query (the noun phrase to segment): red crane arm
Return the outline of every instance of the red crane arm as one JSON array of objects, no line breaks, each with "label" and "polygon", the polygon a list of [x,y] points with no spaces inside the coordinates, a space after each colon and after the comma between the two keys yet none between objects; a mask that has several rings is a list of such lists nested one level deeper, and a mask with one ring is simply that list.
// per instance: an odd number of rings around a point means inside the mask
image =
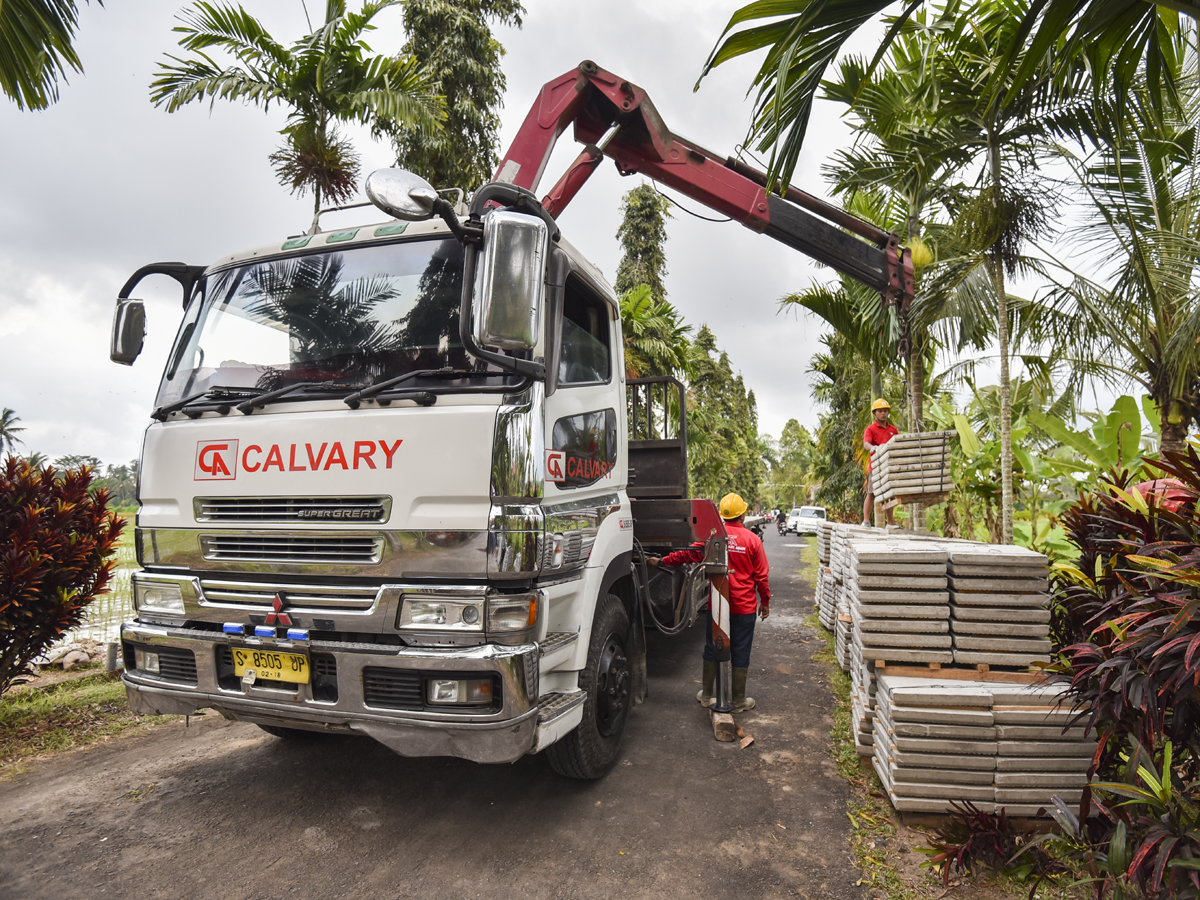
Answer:
[{"label": "red crane arm", "polygon": [[586,147],[541,203],[555,217],[565,208],[605,156],[613,159],[622,175],[641,173],[758,232],[763,233],[881,292],[886,303],[895,303],[906,311],[913,294],[913,271],[909,250],[900,247],[898,237],[804,192],[789,187],[783,196],[766,191],[767,175],[731,158],[722,158],[671,133],[643,89],[601,68],[588,60],[544,86],[492,179],[536,191],[556,142],[568,125],[574,124],[575,139]]}]

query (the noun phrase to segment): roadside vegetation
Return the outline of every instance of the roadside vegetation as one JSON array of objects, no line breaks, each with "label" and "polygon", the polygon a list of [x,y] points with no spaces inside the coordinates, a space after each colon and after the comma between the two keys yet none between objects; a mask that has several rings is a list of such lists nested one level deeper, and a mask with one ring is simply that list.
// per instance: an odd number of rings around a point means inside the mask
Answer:
[{"label": "roadside vegetation", "polygon": [[48,684],[32,684],[11,689],[0,701],[0,779],[14,776],[31,759],[42,755],[101,742],[118,736],[134,733],[179,717],[165,716],[140,716],[129,710],[119,673],[108,673],[98,666],[69,673],[60,679],[48,679]]}]

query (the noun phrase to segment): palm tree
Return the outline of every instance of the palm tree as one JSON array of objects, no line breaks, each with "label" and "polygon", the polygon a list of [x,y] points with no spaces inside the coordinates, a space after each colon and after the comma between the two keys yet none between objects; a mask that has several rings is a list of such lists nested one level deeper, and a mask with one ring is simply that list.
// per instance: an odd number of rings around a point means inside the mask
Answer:
[{"label": "palm tree", "polygon": [[[316,214],[323,200],[344,201],[355,194],[360,160],[349,141],[339,135],[337,124],[352,122],[370,126],[374,135],[397,138],[405,128],[438,129],[445,118],[444,104],[429,73],[410,56],[372,56],[363,36],[375,28],[373,20],[381,11],[399,4],[401,0],[367,0],[360,13],[347,13],[346,0],[326,0],[325,23],[288,47],[275,40],[256,19],[239,6],[202,2],[181,14],[180,43],[188,57],[167,56],[151,85],[151,101],[171,113],[194,101],[239,100],[269,109],[273,103],[290,109],[282,148],[271,156],[280,182],[301,194],[312,190]],[[214,48],[230,55],[234,61],[222,66],[209,55]]]},{"label": "palm tree", "polygon": [[655,301],[649,285],[640,285],[621,297],[620,308],[625,346],[624,352],[627,377],[634,378],[661,375],[682,376],[688,363],[690,326],[685,324],[682,317],[672,304],[664,300]]},{"label": "palm tree", "polygon": [[1100,129],[1098,154],[1085,160],[1064,152],[1087,194],[1090,218],[1079,230],[1080,245],[1104,263],[1100,276],[1088,277],[1062,266],[1057,285],[1041,302],[1046,312],[1031,330],[1032,339],[1063,345],[1075,356],[1100,360],[1114,379],[1133,379],[1149,393],[1162,414],[1162,449],[1183,453],[1190,424],[1200,422],[1200,235],[1200,149],[1196,125],[1200,94],[1194,78],[1183,78],[1185,65],[1194,67],[1197,33],[1179,36],[1169,57],[1174,76],[1181,84],[1181,115],[1158,105],[1147,82],[1136,88],[1122,109],[1110,102]]},{"label": "palm tree", "polygon": [[82,73],[82,66],[72,44],[79,16],[77,0],[3,0],[0,4],[0,88],[20,109],[41,110],[58,100],[58,80],[66,75],[68,69]]},{"label": "palm tree", "polygon": [[[893,0],[756,0],[734,12],[704,67],[700,78],[717,66],[736,57],[766,49],[766,55],[750,87],[757,94],[751,136],[760,151],[770,151],[771,183],[788,184],[794,171],[806,133],[813,102],[828,69],[852,35],[893,5]],[[998,54],[989,93],[997,92],[1001,80],[1006,81],[1005,92],[1014,95],[1027,90],[1048,55],[1068,72],[1085,58],[1098,79],[1109,79],[1120,94],[1133,82],[1140,66],[1151,74],[1150,90],[1157,96],[1173,99],[1177,86],[1171,79],[1159,35],[1178,30],[1180,13],[1195,18],[1198,10],[1194,0],[1165,0],[1157,4],[1143,0],[1040,0],[1034,4],[1011,4],[1012,27],[999,36],[1005,41],[992,49]],[[893,20],[874,56],[872,67],[880,60],[905,23],[927,0],[905,0],[901,14]],[[945,18],[969,22],[978,16],[977,7],[964,7],[956,0],[946,5]]]},{"label": "palm tree", "polygon": [[16,424],[21,421],[12,409],[6,407],[0,410],[0,452],[4,451],[6,447],[10,454],[15,454],[17,444],[24,442],[15,436],[26,429]]}]

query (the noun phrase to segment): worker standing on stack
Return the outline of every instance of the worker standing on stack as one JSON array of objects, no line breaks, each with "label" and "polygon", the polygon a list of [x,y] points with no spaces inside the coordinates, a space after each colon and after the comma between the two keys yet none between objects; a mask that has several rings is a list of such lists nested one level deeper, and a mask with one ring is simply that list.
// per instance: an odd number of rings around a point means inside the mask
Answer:
[{"label": "worker standing on stack", "polygon": [[[761,539],[743,525],[747,504],[737,493],[729,493],[720,501],[719,510],[726,527],[729,566],[730,622],[729,635],[733,677],[733,704],[735,713],[755,708],[755,700],[745,695],[756,613],[765,620],[769,614],[770,591],[769,584],[769,565]],[[707,613],[706,644],[703,653],[703,683],[696,699],[705,707],[713,703],[718,664],[714,652],[712,633],[712,612],[710,603]],[[704,544],[700,542],[685,550],[675,552],[661,558],[647,557],[646,563],[651,566],[674,566],[701,562],[704,558]]]},{"label": "worker standing on stack", "polygon": [[[862,525],[867,526],[873,524],[873,514],[875,499],[871,471],[872,467],[871,456],[873,448],[885,444],[898,433],[898,429],[889,422],[890,404],[884,399],[880,398],[875,400],[871,407],[873,420],[866,428],[863,435],[863,445],[868,455],[868,469],[864,485],[865,496]],[[894,525],[893,510],[889,507],[886,511],[887,525]]]}]

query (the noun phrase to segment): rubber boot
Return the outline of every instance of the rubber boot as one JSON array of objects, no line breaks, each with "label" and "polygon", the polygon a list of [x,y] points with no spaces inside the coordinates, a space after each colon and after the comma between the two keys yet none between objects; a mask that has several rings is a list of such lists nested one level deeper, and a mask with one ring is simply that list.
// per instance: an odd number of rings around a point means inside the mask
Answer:
[{"label": "rubber boot", "polygon": [[705,706],[710,706],[714,700],[714,691],[718,663],[705,660],[703,663],[702,689],[697,693],[696,698],[698,702]]},{"label": "rubber boot", "polygon": [[755,708],[755,700],[751,697],[746,696],[746,688],[748,673],[748,668],[733,668],[733,702],[734,712],[742,712]]}]

